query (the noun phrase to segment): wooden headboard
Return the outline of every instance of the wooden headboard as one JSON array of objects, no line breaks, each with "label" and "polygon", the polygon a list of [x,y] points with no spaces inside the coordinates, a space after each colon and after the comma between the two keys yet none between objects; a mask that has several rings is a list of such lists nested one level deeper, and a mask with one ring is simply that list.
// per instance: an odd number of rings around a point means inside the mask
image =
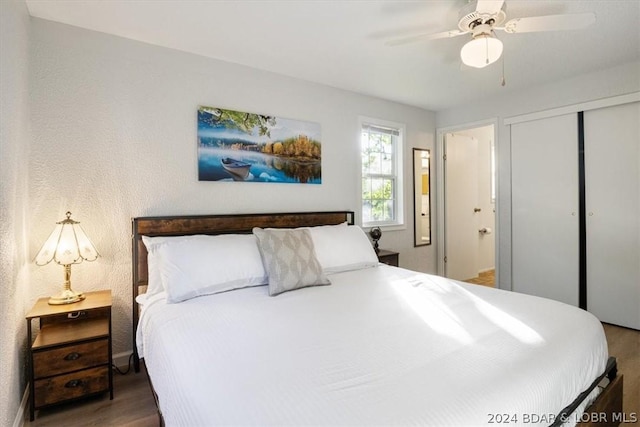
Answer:
[{"label": "wooden headboard", "polygon": [[147,262],[147,250],[142,241],[142,236],[174,236],[204,234],[208,235],[229,234],[250,234],[254,227],[288,228],[317,226],[322,225],[336,225],[346,221],[349,225],[354,225],[354,211],[335,211],[331,212],[275,213],[251,214],[178,216],[140,217],[132,218],[132,252],[133,284],[132,288],[134,360],[135,371],[139,372],[139,358],[136,350],[135,337],[139,314],[139,309],[135,298],[146,290],[148,277]]}]

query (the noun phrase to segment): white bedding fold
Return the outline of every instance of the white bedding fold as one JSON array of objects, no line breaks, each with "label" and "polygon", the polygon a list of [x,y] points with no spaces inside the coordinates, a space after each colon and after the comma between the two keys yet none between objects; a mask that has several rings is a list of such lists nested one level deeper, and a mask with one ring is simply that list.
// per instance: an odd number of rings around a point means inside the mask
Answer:
[{"label": "white bedding fold", "polygon": [[167,304],[161,295],[146,301],[139,324],[138,345],[158,396],[160,408],[168,426],[241,425],[474,425],[497,424],[495,416],[510,415],[512,425],[542,425],[575,399],[604,370],[608,354],[603,328],[595,317],[582,310],[554,301],[459,282],[382,265],[378,267],[330,275],[332,286],[306,288],[269,298],[266,287],[248,288],[194,299],[177,304]]}]

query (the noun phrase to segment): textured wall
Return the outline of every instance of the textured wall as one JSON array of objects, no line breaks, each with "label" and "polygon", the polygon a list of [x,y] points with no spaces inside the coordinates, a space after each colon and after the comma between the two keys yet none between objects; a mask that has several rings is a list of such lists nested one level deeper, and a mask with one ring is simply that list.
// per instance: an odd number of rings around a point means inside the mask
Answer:
[{"label": "textured wall", "polygon": [[[145,215],[263,212],[356,209],[359,198],[357,193],[359,144],[358,115],[364,115],[407,124],[406,159],[413,146],[433,148],[434,113],[253,69],[33,18],[31,64],[31,121],[33,136],[30,164],[29,250],[32,257],[68,208],[80,222],[102,255],[98,261],[74,266],[72,281],[77,289],[87,290],[111,287],[115,298],[114,316],[115,353],[131,350],[130,284],[131,280],[130,217]],[[200,104],[276,115],[321,123],[322,128],[323,168],[322,185],[198,182],[196,155],[196,109]],[[400,250],[402,265],[433,272],[435,252],[432,247],[414,249],[412,235],[413,219],[408,217],[408,229],[386,233],[382,240],[383,246]],[[63,276],[60,266],[31,267],[33,299],[56,291]],[[411,183],[411,170],[407,167],[405,180]],[[407,193],[407,203],[413,202]]]},{"label": "textured wall", "polygon": [[29,18],[24,1],[4,1],[0,2],[0,230],[0,364],[2,370],[0,376],[0,426],[11,426],[14,422],[25,386],[25,345],[26,341],[25,302],[28,290],[27,270],[27,244],[25,218],[28,206],[28,196],[27,192],[29,136],[28,115],[28,64]]}]

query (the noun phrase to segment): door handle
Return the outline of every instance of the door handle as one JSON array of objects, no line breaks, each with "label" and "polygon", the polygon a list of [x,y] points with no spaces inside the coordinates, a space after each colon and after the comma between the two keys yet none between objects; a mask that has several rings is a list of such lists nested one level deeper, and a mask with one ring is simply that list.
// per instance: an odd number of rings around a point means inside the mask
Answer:
[{"label": "door handle", "polygon": [[481,212],[481,208],[476,208],[478,207],[474,208],[474,213],[476,213]]}]

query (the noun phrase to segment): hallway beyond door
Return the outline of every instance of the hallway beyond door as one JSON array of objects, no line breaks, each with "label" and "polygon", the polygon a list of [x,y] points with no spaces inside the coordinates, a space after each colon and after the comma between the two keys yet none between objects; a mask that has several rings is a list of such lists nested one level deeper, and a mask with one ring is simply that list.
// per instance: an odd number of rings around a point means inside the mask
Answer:
[{"label": "hallway beyond door", "polygon": [[476,284],[491,287],[495,287],[495,270],[491,270],[479,273],[478,277],[471,279],[465,280],[466,283]]}]

